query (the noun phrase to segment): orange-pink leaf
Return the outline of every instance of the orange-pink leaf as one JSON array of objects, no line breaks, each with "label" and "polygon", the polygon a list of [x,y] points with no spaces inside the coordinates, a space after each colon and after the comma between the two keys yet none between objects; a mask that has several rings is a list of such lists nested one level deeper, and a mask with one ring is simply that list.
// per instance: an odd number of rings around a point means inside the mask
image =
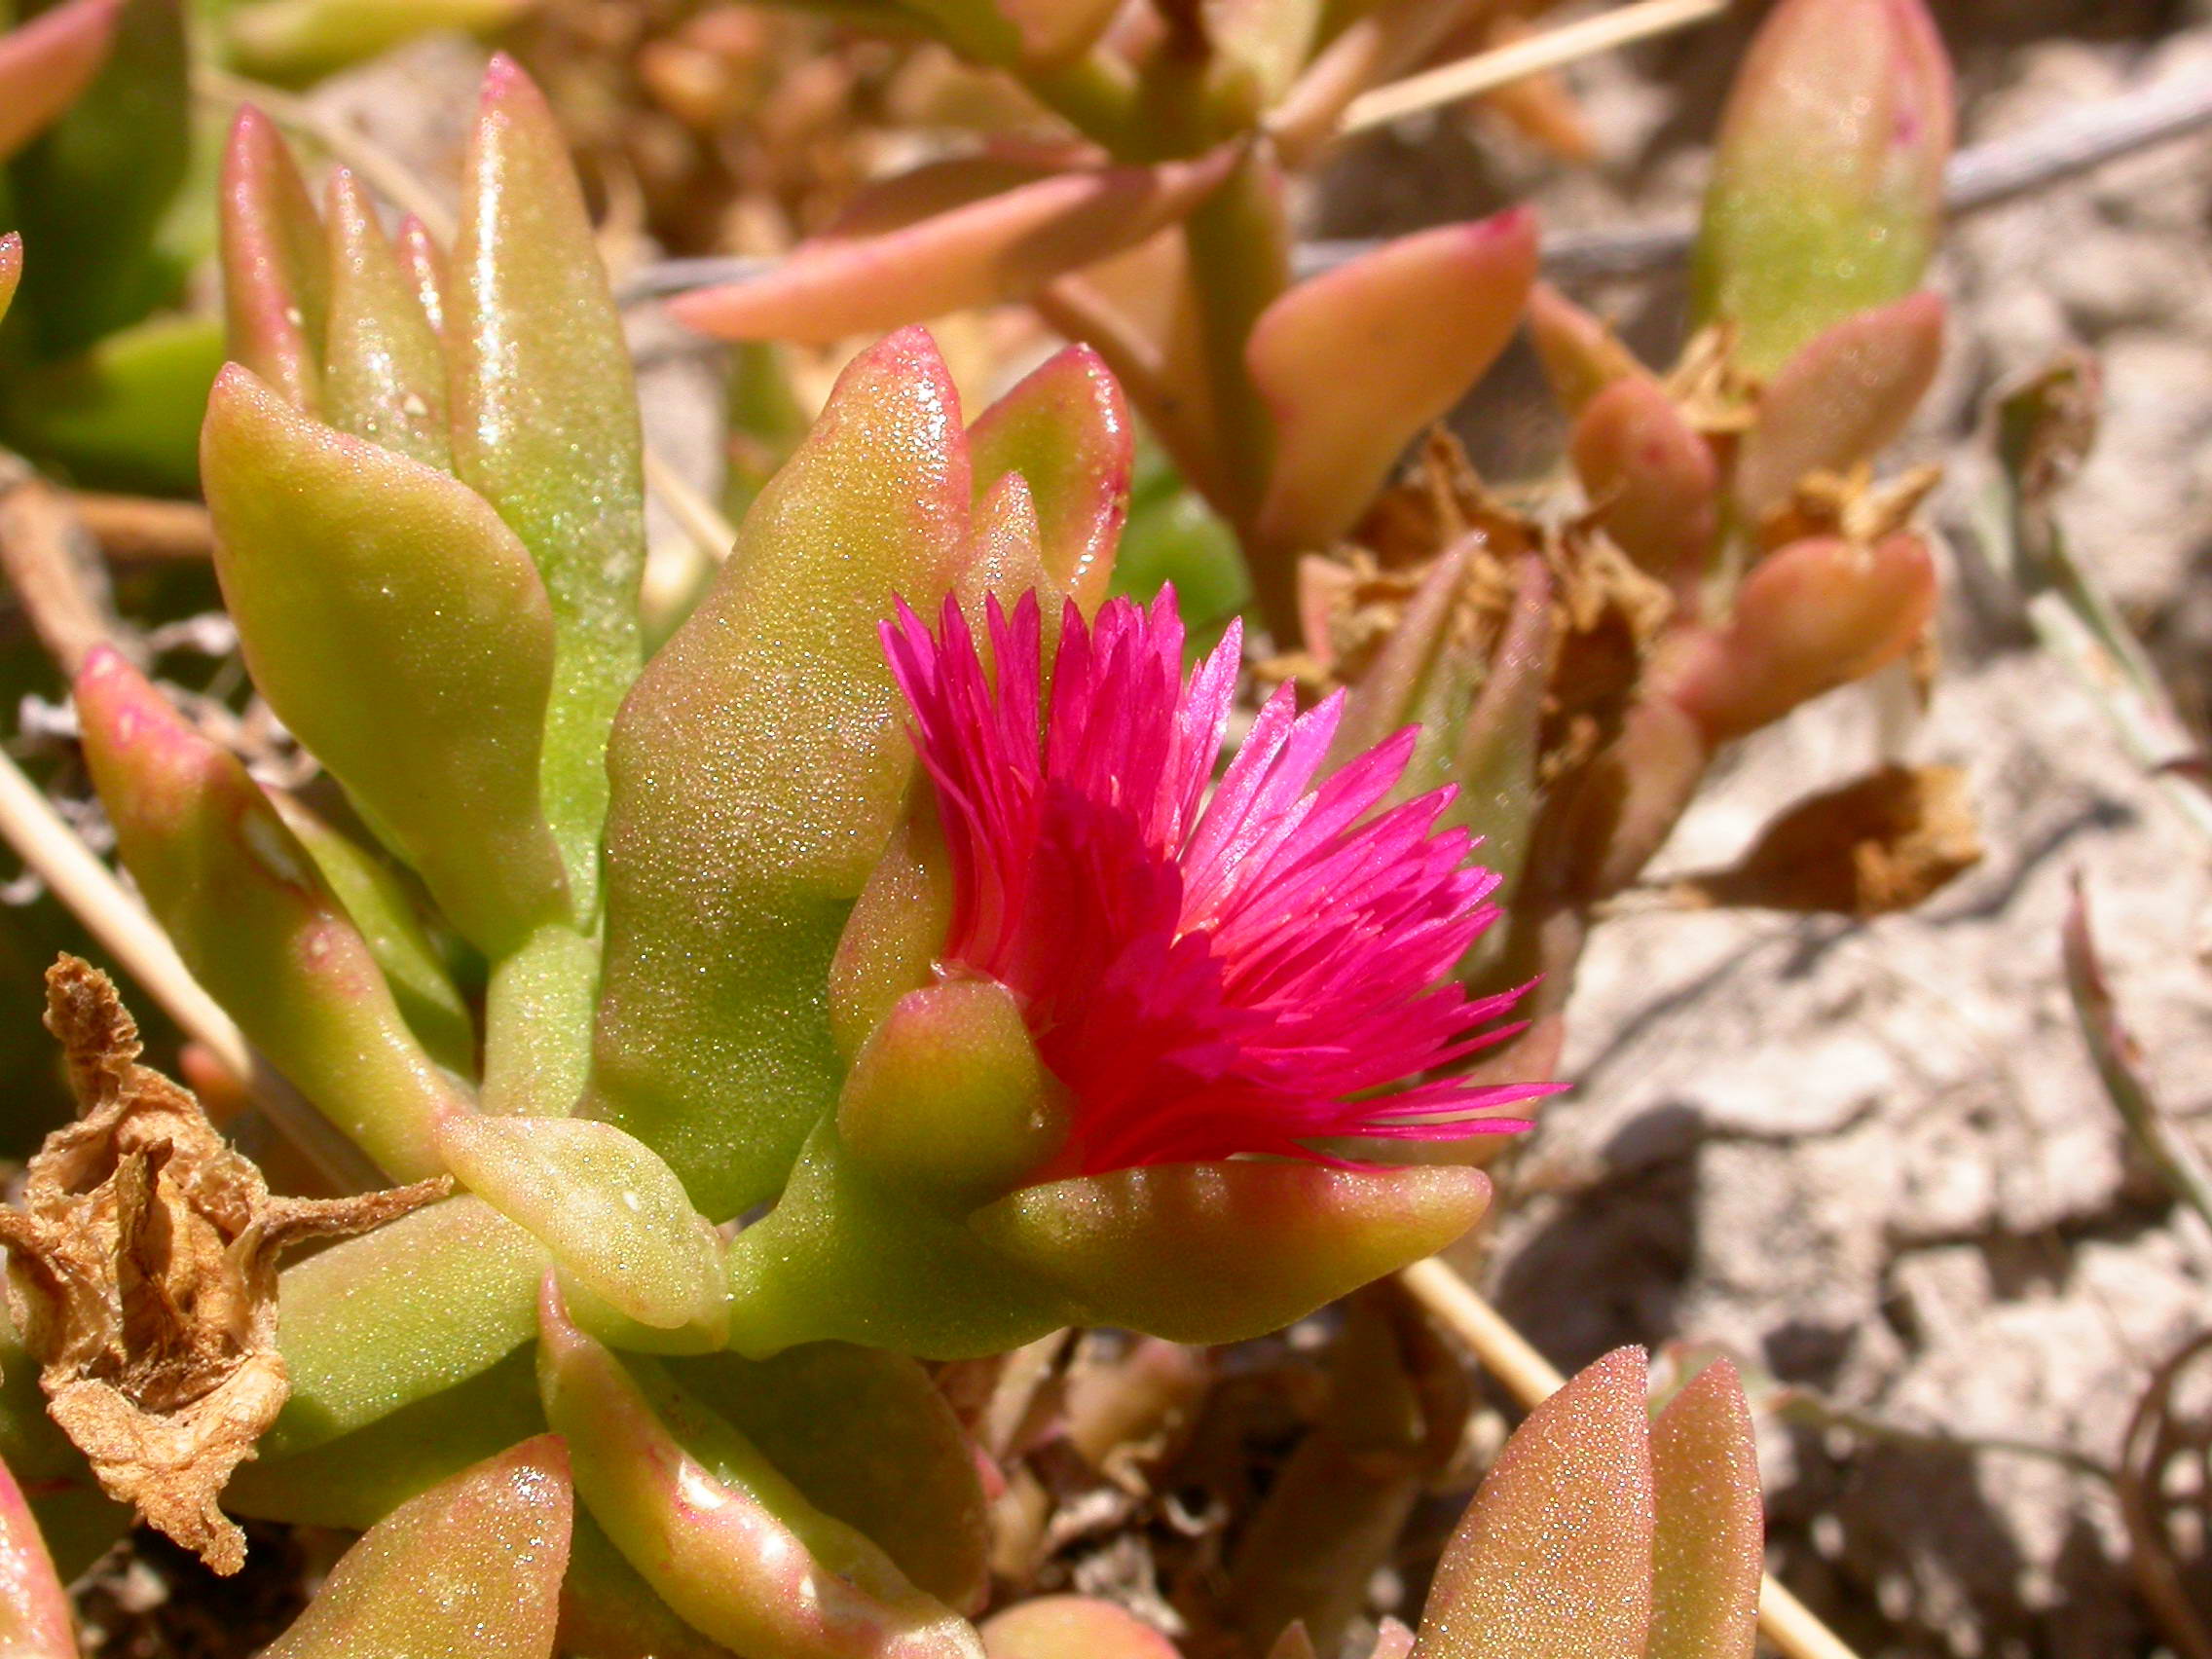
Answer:
[{"label": "orange-pink leaf", "polygon": [[1651,1427],[1651,1450],[1656,1508],[1651,1624],[1645,1659],[1752,1659],[1763,1559],[1763,1520],[1760,1480],[1749,1411],[1734,1366],[1723,1358],[1707,1367],[1664,1409]]},{"label": "orange-pink leaf", "polygon": [[69,0],[0,35],[0,160],[14,154],[70,106],[104,63],[113,45],[122,0]]},{"label": "orange-pink leaf", "polygon": [[1228,151],[1196,162],[1061,171],[973,196],[973,186],[1005,184],[1009,164],[990,158],[936,165],[926,178],[909,175],[877,188],[884,200],[866,200],[847,214],[848,229],[811,240],[762,276],[680,297],[669,308],[679,320],[715,337],[826,343],[1020,296],[1053,276],[1132,245],[1185,213],[1217,185],[1235,159]]},{"label": "orange-pink leaf", "polygon": [[1684,589],[1694,586],[1718,534],[1718,472],[1712,450],[1660,387],[1644,377],[1620,378],[1590,400],[1572,431],[1568,450],[1575,469],[1606,534],[1642,569]]},{"label": "orange-pink leaf", "polygon": [[1324,546],[1350,526],[1374,497],[1408,441],[1450,410],[1504,347],[1521,313],[1536,266],[1534,217],[1519,208],[1476,223],[1450,226],[1403,238],[1289,290],[1263,313],[1246,348],[1247,366],[1273,418],[1275,452],[1259,522],[1262,541],[1291,551]]},{"label": "orange-pink leaf", "polygon": [[1413,1659],[1642,1659],[1650,1615],[1654,1511],[1644,1359],[1640,1350],[1623,1347],[1592,1364],[1532,1412],[1500,1453],[1439,1563]]}]

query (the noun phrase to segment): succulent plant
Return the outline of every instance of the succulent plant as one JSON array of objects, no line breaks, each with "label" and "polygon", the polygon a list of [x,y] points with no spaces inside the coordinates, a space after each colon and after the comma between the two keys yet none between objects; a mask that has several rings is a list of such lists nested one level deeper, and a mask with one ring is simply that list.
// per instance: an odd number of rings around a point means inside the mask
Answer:
[{"label": "succulent plant", "polygon": [[[1941,316],[1905,256],[1875,276],[1749,278],[1812,257],[1761,203],[1776,83],[1810,97],[1802,0],[1778,10],[1736,101],[1703,250],[1709,324],[1661,377],[1536,275],[1525,213],[1407,237],[1303,283],[1287,278],[1276,156],[1308,150],[1356,87],[1427,49],[1440,7],[1381,5],[1327,39],[1272,7],[1162,8],[1161,30],[1108,38],[1108,12],[946,0],[897,17],[1019,77],[1105,153],[1026,169],[960,161],[899,182],[776,274],[682,308],[719,331],[822,339],[1025,293],[1062,316],[1105,315],[1075,283],[1129,280],[1163,321],[1068,347],[970,421],[931,337],[906,326],[853,354],[810,431],[756,496],[710,590],[649,658],[643,642],[644,465],[629,356],[562,139],[533,83],[503,58],[485,77],[450,249],[336,170],[319,211],[276,129],[249,108],[232,129],[220,192],[228,347],[201,436],[218,575],[256,689],[331,782],[312,798],[269,787],[120,653],[93,651],[74,683],[85,753],[129,872],[189,969],[308,1106],[285,1121],[330,1196],[277,1198],[157,1072],[104,977],[65,962],[49,997],[85,1118],[51,1143],[6,1234],[17,1342],[1,1358],[0,1447],[70,1565],[137,1512],[227,1571],[242,1544],[226,1512],[365,1531],[277,1654],[742,1652],[767,1659],[1053,1659],[1161,1640],[1081,1601],[970,1624],[990,1592],[978,1453],[928,1363],[992,1356],[1071,1324],[1207,1346],[1270,1333],[1453,1242],[1489,1202],[1481,1152],[1549,1082],[1575,955],[1602,903],[1635,881],[1724,744],[1911,650],[1933,608],[1934,565],[1909,517],[1925,480],[1868,476],[1933,373]],[[1714,1365],[1652,1417],[1641,1358],[1596,1364],[1525,1422],[1475,1497],[1404,1654],[1748,1654],[1758,1585],[1758,1488],[1741,1390]],[[1117,368],[1186,472],[1236,527],[1280,654],[1246,721],[1241,629],[1194,648],[1173,595],[1110,596],[1135,451]],[[1706,903],[1909,903],[1961,865],[1936,779],[1907,774],[1820,821],[1785,819]],[[1401,452],[1499,350],[1524,307],[1563,404],[1586,510],[1566,523],[1526,512],[1432,442],[1416,488],[1386,489]],[[1931,213],[1948,125],[1925,109],[1816,249]],[[18,1492],[0,1487],[21,1571],[0,1608],[53,1649],[58,1593]],[[1938,103],[1940,62],[1914,0],[1868,9]],[[294,1237],[366,1230],[276,1272]],[[1372,373],[1331,374],[1351,340]]]}]

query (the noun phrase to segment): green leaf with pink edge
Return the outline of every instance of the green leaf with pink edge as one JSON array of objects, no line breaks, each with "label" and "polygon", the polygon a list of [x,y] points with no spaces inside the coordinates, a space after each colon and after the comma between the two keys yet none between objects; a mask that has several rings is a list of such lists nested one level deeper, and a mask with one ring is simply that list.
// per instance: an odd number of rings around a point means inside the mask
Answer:
[{"label": "green leaf with pink edge", "polygon": [[257,686],[280,718],[343,784],[370,827],[420,873],[443,911],[476,946],[496,957],[513,949],[537,926],[569,917],[563,861],[539,805],[539,747],[549,688],[555,677],[555,631],[544,589],[525,548],[483,499],[442,472],[298,415],[245,370],[233,366],[219,379],[203,432],[203,474],[217,535],[216,570]]},{"label": "green leaf with pink edge", "polygon": [[395,253],[433,333],[443,339],[448,306],[446,295],[450,278],[444,253],[421,219],[410,213],[402,219],[394,240]]},{"label": "green leaf with pink edge", "polygon": [[1117,383],[1095,351],[1077,345],[1057,353],[986,409],[970,429],[975,487],[979,497],[1004,475],[1017,472],[1027,481],[1039,522],[1046,566],[1055,584],[1088,615],[1103,602],[1112,575],[1117,539],[1127,510],[1134,453],[1129,415]]},{"label": "green leaf with pink edge", "polygon": [[331,290],[325,353],[323,416],[331,425],[432,467],[451,470],[446,367],[439,339],[424,310],[416,282],[404,269],[364,190],[343,166],[331,174],[327,206]]},{"label": "green leaf with pink edge", "polygon": [[635,1570],[586,1510],[575,1516],[568,1572],[563,1583],[558,1648],[564,1654],[589,1655],[591,1659],[738,1659],[734,1654],[686,1624]]},{"label": "green leaf with pink edge", "polygon": [[1050,618],[1045,635],[1047,651],[1057,649],[1057,622],[1061,613],[1059,589],[1045,569],[1036,510],[1027,482],[1019,473],[1007,473],[977,496],[960,581],[955,591],[975,625],[982,626],[986,598],[997,594],[1005,606],[1014,604],[1014,596],[1034,592],[1044,614]]},{"label": "green leaf with pink edge", "polygon": [[1705,1367],[1659,1415],[1650,1427],[1655,1511],[1651,1624],[1643,1659],[1752,1659],[1763,1565],[1763,1515],[1760,1480],[1750,1412],[1734,1366],[1723,1358]]},{"label": "green leaf with pink edge", "polygon": [[1179,1342],[1209,1345],[1241,1341],[1280,1329],[1336,1298],[1449,1245],[1477,1221],[1489,1202],[1491,1185],[1478,1171],[1457,1168],[1343,1169],[1300,1162],[1160,1164],[1028,1187],[977,1213],[969,1226],[994,1251],[1054,1287],[1081,1310],[1081,1323],[1124,1327]]},{"label": "green leaf with pink edge", "polygon": [[1652,683],[1696,720],[1710,742],[1717,744],[1767,723],[1811,698],[1895,662],[1920,637],[1934,614],[1937,586],[1933,559],[1923,538],[1906,531],[1868,546],[1836,537],[1813,537],[1785,546],[1755,567],[1739,591],[1733,614],[1726,625],[1677,635],[1652,672]]},{"label": "green leaf with pink edge", "polygon": [[1623,379],[1652,380],[1651,372],[1625,347],[1604,321],[1567,298],[1548,283],[1537,281],[1530,288],[1526,312],[1530,337],[1554,398],[1569,416],[1578,416],[1592,398]]},{"label": "green leaf with pink edge", "polygon": [[[1537,264],[1533,215],[1518,208],[1482,221],[1409,235],[1293,288],[1263,313],[1246,348],[1247,366],[1274,420],[1274,457],[1257,531],[1262,545],[1288,553],[1324,547],[1350,526],[1371,501],[1408,442],[1450,410],[1506,345],[1521,314]],[[1360,364],[1356,376],[1343,372],[1347,360]]]},{"label": "green leaf with pink edge", "polygon": [[4,317],[13,300],[21,271],[22,246],[19,235],[12,232],[0,236],[0,317]]},{"label": "green leaf with pink edge", "polygon": [[279,1277],[279,1332],[292,1392],[259,1450],[272,1460],[309,1452],[487,1373],[535,1335],[537,1287],[551,1260],[539,1241],[478,1198],[464,1195],[418,1210],[366,1235],[338,1243],[285,1270]]},{"label": "green leaf with pink edge", "polygon": [[1535,1409],[1502,1449],[1438,1563],[1413,1659],[1643,1659],[1652,1604],[1654,1504],[1644,1360],[1641,1350],[1623,1347],[1595,1362]]},{"label": "green leaf with pink edge", "polygon": [[1955,134],[1951,67],[1922,0],[1787,0],[1768,15],[1740,70],[1722,114],[1711,183],[1692,263],[1693,313],[1698,320],[1731,325],[1741,365],[1762,378],[1821,331],[1855,313],[1897,300],[1918,285],[1938,235],[1945,169]]},{"label": "green leaf with pink edge", "polygon": [[101,647],[89,658],[74,685],[87,760],[116,831],[124,863],[194,975],[231,1011],[246,1035],[342,1131],[395,1179],[415,1179],[443,1169],[429,1134],[434,1116],[462,1098],[453,1079],[431,1061],[405,1023],[373,955],[322,880],[309,855],[237,759],[190,727],[156,688],[113,651]]},{"label": "green leaf with pink edge", "polygon": [[848,1059],[856,1053],[900,998],[928,984],[950,929],[953,906],[952,881],[934,804],[920,794],[897,828],[849,914],[829,971],[829,1012],[838,1053]]},{"label": "green leaf with pink edge", "polygon": [[0,34],[0,161],[16,153],[68,108],[99,70],[113,48],[121,0],[68,0]]},{"label": "green leaf with pink edge", "polygon": [[1178,1649],[1168,1639],[1117,1604],[1098,1598],[1076,1595],[1036,1597],[998,1611],[978,1628],[986,1659],[1179,1659]]},{"label": "green leaf with pink edge", "polygon": [[1063,1092],[1037,1055],[1014,994],[994,980],[976,978],[937,984],[909,992],[896,1003],[854,1058],[834,1119],[846,1153],[876,1178],[961,1212],[1008,1193],[1024,1176],[1047,1165],[1065,1141],[1069,1126]]},{"label": "green leaf with pink edge", "polygon": [[842,1070],[823,1005],[823,982],[846,918],[900,816],[912,759],[877,630],[895,593],[930,615],[959,577],[970,528],[971,469],[954,388],[933,342],[913,329],[888,338],[850,364],[810,436],[756,501],[712,592],[648,665],[624,708],[608,752],[613,793],[608,832],[608,934],[594,1057],[593,1107],[666,1157],[710,1217],[728,1217],[778,1191],[808,1131],[833,1101]]},{"label": "green leaf with pink edge", "polygon": [[1705,570],[1714,552],[1719,530],[1719,468],[1710,445],[1689,424],[1668,392],[1646,378],[1625,376],[1597,394],[1584,408],[1568,438],[1571,462],[1604,533],[1642,570],[1671,585],[1684,600],[1693,600]]},{"label": "green leaf with pink edge", "polygon": [[321,875],[382,969],[403,1016],[434,1060],[460,1077],[472,1078],[475,1070],[475,1034],[470,1012],[416,909],[416,898],[395,868],[322,819],[292,795],[278,793],[270,798],[281,818],[309,852]]},{"label": "green leaf with pink edge", "polygon": [[322,390],[322,359],[330,302],[331,272],[325,232],[293,158],[274,124],[256,106],[241,105],[230,131],[222,167],[219,235],[230,357],[249,369],[294,408],[313,415],[320,409]]},{"label": "green leaf with pink edge", "polygon": [[629,354],[564,138],[536,88],[503,54],[488,69],[463,171],[461,227],[453,254],[445,341],[450,362],[454,457],[457,475],[489,501],[532,554],[550,598],[558,645],[540,780],[545,814],[563,847],[576,912],[587,924],[598,911],[599,851],[608,796],[605,752],[608,727],[639,668],[638,596],[645,561],[643,444]]},{"label": "green leaf with pink edge", "polygon": [[757,1659],[969,1659],[980,1653],[974,1630],[942,1604],[915,1588],[882,1550],[854,1529],[817,1509],[741,1432],[687,1394],[652,1360],[623,1361],[571,1324],[550,1279],[540,1301],[539,1382],[547,1420],[570,1441],[583,1500],[616,1546],[667,1604],[702,1634]]},{"label": "green leaf with pink edge", "polygon": [[305,1525],[364,1531],[401,1504],[464,1469],[546,1429],[535,1386],[534,1356],[520,1347],[489,1370],[403,1407],[348,1435],[290,1456],[258,1457],[241,1464],[223,1491],[224,1508],[236,1515]]},{"label": "green leaf with pink edge", "polygon": [[560,1267],[619,1313],[655,1330],[696,1329],[707,1346],[719,1345],[726,1328],[724,1275],[719,1241],[712,1226],[694,1211],[680,1180],[649,1148],[608,1123],[565,1118],[541,1119],[483,1115],[463,1107],[442,1116],[437,1124],[437,1143],[454,1174],[478,1196],[540,1239]]},{"label": "green leaf with pink edge", "polygon": [[567,1567],[573,1503],[569,1453],[557,1436],[542,1434],[469,1469],[400,1506],[348,1550],[315,1599],[285,1635],[262,1652],[269,1659],[552,1659],[561,1580]]},{"label": "green leaf with pink edge", "polygon": [[1740,441],[1734,488],[1740,510],[1755,530],[1762,515],[1788,502],[1799,479],[1816,470],[1841,474],[1877,454],[1902,430],[1936,376],[1940,361],[1945,309],[1937,295],[1918,292],[1895,303],[1850,316],[1816,336],[1785,361],[1759,394],[1753,424]]},{"label": "green leaf with pink edge", "polygon": [[973,1446],[946,1399],[924,1369],[905,1355],[838,1343],[810,1344],[758,1362],[728,1353],[665,1361],[676,1382],[743,1433],[817,1507],[874,1540],[915,1585],[958,1612],[980,1607],[989,1590],[987,1509]]},{"label": "green leaf with pink edge", "polygon": [[1119,252],[1182,217],[1220,183],[1235,156],[1225,151],[1196,162],[1058,171],[1006,188],[1006,163],[986,158],[933,164],[925,177],[895,179],[874,188],[887,202],[865,196],[846,215],[862,231],[833,231],[807,242],[761,275],[680,297],[668,307],[679,321],[717,338],[823,344],[1023,296],[1052,277]]},{"label": "green leaf with pink edge", "polygon": [[57,1577],[42,1532],[12,1471],[0,1461],[0,1650],[18,1659],[77,1659],[69,1601]]}]

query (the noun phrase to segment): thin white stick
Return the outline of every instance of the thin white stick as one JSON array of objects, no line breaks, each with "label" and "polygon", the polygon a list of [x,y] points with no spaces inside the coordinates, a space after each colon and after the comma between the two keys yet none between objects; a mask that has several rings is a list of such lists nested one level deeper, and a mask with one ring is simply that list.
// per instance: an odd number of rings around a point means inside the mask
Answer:
[{"label": "thin white stick", "polygon": [[712,563],[725,563],[736,541],[736,530],[710,499],[649,447],[644,451],[644,470],[646,483],[700,550]]},{"label": "thin white stick", "polygon": [[152,996],[182,1033],[207,1050],[247,1090],[291,1140],[344,1191],[386,1184],[361,1153],[254,1051],[235,1022],[190,972],[164,930],[73,830],[10,756],[0,751],[0,833],[130,978]]},{"label": "thin white stick", "polygon": [[[1526,1409],[1531,1409],[1564,1385],[1565,1378],[1447,1263],[1432,1257],[1405,1268],[1399,1281],[1437,1320],[1455,1333]],[[1858,1659],[1858,1654],[1772,1575],[1762,1575],[1758,1622],[1761,1634],[1788,1659]]]},{"label": "thin white stick", "polygon": [[1363,93],[1349,103],[1336,129],[1340,135],[1359,132],[1493,89],[1528,76],[1640,40],[1687,27],[1714,18],[1729,8],[1732,0],[1640,0],[1634,3],[1417,74]]}]

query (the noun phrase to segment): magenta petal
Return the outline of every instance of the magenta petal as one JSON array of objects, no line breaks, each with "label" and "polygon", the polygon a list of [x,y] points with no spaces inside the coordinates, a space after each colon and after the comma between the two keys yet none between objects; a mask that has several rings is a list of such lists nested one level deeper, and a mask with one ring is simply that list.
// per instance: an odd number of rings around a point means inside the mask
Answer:
[{"label": "magenta petal", "polygon": [[1496,910],[1485,902],[1496,878],[1467,862],[1467,833],[1436,830],[1448,793],[1384,806],[1414,749],[1412,729],[1392,736],[1316,784],[1341,719],[1340,698],[1300,716],[1288,686],[1272,698],[1208,798],[1240,666],[1235,631],[1185,679],[1182,625],[1169,590],[1148,608],[1114,599],[1089,622],[1068,606],[1047,693],[1036,599],[1025,598],[1011,616],[987,605],[990,668],[958,607],[947,603],[935,635],[903,604],[882,634],[924,768],[934,783],[956,894],[942,966],[995,978],[1014,992],[1040,1052],[1073,1098],[1073,1129],[1052,1176],[1257,1154],[1315,1159],[1307,1142],[1340,1136],[1441,1140],[1526,1127],[1498,1109],[1552,1091],[1550,1084],[1483,1085],[1433,1074],[1512,1034],[1493,1025],[1516,996],[1472,999],[1448,976]]}]

